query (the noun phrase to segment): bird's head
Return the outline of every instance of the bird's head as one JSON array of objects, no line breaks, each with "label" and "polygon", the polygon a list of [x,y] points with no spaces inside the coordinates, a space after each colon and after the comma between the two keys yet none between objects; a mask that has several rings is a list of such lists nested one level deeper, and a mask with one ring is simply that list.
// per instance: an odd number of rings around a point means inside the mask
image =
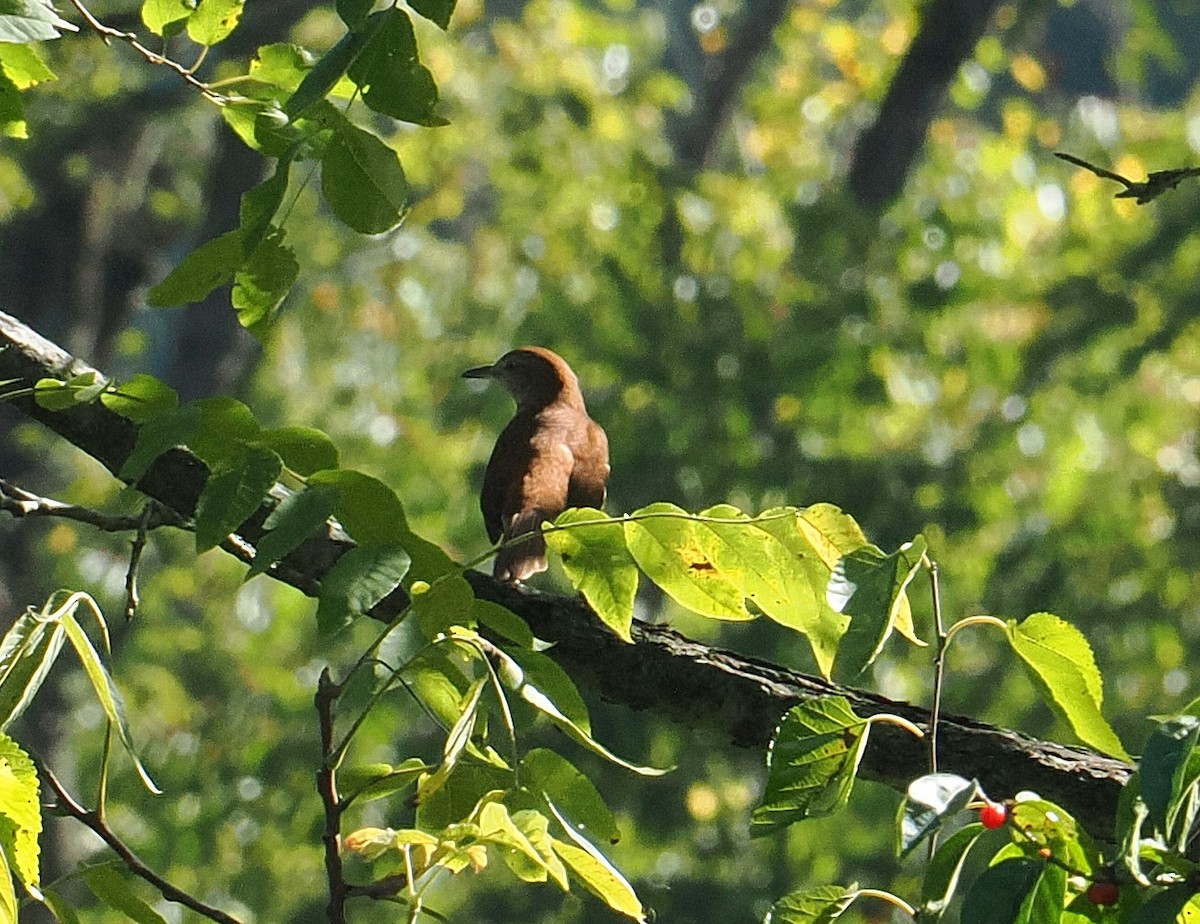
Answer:
[{"label": "bird's head", "polygon": [[543,347],[522,347],[507,353],[491,365],[471,369],[463,373],[464,378],[489,378],[501,382],[514,398],[519,408],[540,408],[564,396],[582,403],[577,378],[567,363],[555,353]]}]

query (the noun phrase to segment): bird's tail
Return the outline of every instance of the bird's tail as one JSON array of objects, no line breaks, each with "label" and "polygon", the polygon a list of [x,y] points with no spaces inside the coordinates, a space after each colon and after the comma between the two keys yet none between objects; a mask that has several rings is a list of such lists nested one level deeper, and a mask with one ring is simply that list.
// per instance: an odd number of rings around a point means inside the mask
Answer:
[{"label": "bird's tail", "polygon": [[504,534],[506,539],[532,533],[529,538],[498,550],[495,560],[493,574],[496,579],[508,583],[523,581],[532,575],[547,570],[546,544],[541,531],[541,525],[547,519],[539,510],[528,510],[516,515]]}]

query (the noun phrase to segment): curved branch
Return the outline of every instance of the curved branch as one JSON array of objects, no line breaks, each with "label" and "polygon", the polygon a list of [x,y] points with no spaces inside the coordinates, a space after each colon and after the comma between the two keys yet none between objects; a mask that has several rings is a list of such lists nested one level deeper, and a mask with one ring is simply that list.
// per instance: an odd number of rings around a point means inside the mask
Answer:
[{"label": "curved branch", "polygon": [[[693,728],[711,727],[737,746],[764,748],[783,714],[796,703],[819,695],[844,695],[861,716],[889,711],[927,730],[930,718],[927,709],[793,672],[784,667],[696,643],[665,627],[635,623],[632,644],[625,643],[604,627],[581,599],[500,584],[482,573],[467,572],[476,596],[505,606],[526,620],[538,637],[555,644],[548,651],[580,685],[591,687],[608,700],[639,710],[649,710]],[[939,728],[939,768],[978,779],[996,798],[1030,789],[1063,806],[1097,837],[1111,837],[1119,792],[1131,770],[1125,763],[1084,750],[1037,740],[1019,733],[956,716],[942,716]],[[12,402],[116,473],[134,445],[135,425],[97,403],[52,413],[23,397]],[[46,375],[65,378],[89,369],[12,317],[0,312],[0,380],[15,378],[27,385]],[[136,486],[185,517],[191,517],[208,473],[201,460],[178,448],[161,456]],[[863,775],[901,789],[927,769],[927,754],[919,741],[900,729],[884,725],[879,727],[862,765]],[[271,575],[314,596],[327,569],[354,544],[333,523],[269,571]],[[244,560],[251,560],[265,519],[278,500],[269,496],[258,513],[225,542],[224,548]],[[371,615],[386,621],[395,616],[406,602],[401,591],[378,603]]]}]

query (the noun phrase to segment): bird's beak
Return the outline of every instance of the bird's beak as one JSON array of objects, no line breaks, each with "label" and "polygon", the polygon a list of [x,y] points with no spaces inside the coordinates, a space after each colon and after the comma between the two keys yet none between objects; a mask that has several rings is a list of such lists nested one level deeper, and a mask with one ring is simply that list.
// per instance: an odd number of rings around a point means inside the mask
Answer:
[{"label": "bird's beak", "polygon": [[493,366],[489,365],[470,369],[461,374],[463,378],[491,378],[493,375]]}]

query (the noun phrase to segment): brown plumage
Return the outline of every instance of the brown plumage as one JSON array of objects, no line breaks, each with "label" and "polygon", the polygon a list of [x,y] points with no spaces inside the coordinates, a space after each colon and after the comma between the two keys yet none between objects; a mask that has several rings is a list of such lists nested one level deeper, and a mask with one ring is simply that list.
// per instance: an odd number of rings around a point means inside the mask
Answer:
[{"label": "brown plumage", "polygon": [[540,526],[569,507],[586,506],[599,508],[603,505],[610,468],[606,432],[588,416],[576,375],[562,358],[544,347],[522,347],[504,355],[492,365],[469,370],[462,375],[468,378],[492,378],[504,385],[518,403],[515,415],[499,436],[485,472],[480,505],[491,542],[532,533],[532,538],[497,551],[493,576],[504,582],[517,582],[546,569],[546,549]]}]

